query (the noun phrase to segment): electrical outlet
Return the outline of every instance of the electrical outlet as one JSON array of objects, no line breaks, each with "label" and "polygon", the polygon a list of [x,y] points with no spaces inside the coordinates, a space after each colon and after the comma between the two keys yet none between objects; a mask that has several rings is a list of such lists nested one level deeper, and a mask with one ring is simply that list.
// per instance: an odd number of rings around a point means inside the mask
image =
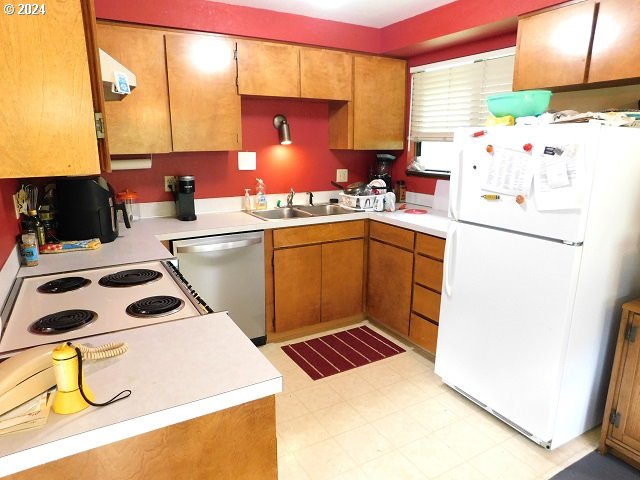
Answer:
[{"label": "electrical outlet", "polygon": [[348,169],[337,169],[336,172],[336,182],[347,182],[348,180]]},{"label": "electrical outlet", "polygon": [[19,219],[20,217],[20,213],[18,204],[17,193],[15,194],[13,194],[13,202],[15,211],[16,219]]},{"label": "electrical outlet", "polygon": [[174,176],[165,176],[164,179],[164,191],[167,192],[171,192],[175,190],[176,186],[176,177]]}]

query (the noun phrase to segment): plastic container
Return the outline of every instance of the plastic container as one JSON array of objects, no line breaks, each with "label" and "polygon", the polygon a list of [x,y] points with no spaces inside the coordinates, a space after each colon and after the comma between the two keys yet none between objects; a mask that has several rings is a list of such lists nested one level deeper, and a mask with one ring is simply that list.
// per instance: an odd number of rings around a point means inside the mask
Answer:
[{"label": "plastic container", "polygon": [[262,210],[267,209],[266,188],[264,184],[263,180],[258,178],[256,188],[256,195],[255,210]]},{"label": "plastic container", "polygon": [[494,95],[487,97],[487,102],[488,110],[496,117],[502,117],[510,115],[516,118],[520,117],[540,115],[546,111],[549,104],[552,92],[548,90],[527,90],[529,91],[511,92]]},{"label": "plastic container", "polygon": [[[136,221],[140,219],[140,207],[137,201],[138,195],[136,191],[131,191],[127,190],[117,193],[117,200],[125,204],[125,208],[130,221]],[[125,221],[122,219],[118,219],[122,222]]]}]

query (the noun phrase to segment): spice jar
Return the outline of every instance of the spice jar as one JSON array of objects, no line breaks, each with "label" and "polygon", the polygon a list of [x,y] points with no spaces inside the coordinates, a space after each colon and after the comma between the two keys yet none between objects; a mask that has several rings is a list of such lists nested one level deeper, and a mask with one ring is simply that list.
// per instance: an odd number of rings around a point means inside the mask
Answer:
[{"label": "spice jar", "polygon": [[137,192],[127,190],[118,193],[117,196],[118,201],[125,204],[125,209],[127,213],[128,217],[130,221],[136,221],[140,219],[140,207],[137,201],[138,196]]},{"label": "spice jar", "polygon": [[37,266],[39,258],[38,251],[38,244],[35,233],[26,233],[21,235],[20,250],[23,264],[27,266]]}]

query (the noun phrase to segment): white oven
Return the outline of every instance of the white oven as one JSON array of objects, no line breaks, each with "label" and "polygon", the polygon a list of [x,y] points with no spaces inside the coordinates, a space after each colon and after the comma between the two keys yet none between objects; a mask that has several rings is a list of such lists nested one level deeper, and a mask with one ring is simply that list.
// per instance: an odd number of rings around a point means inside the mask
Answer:
[{"label": "white oven", "polygon": [[2,313],[2,317],[5,321],[0,339],[0,359],[26,348],[49,343],[59,343],[77,338],[140,327],[148,325],[211,313],[212,309],[201,299],[172,264],[166,261],[154,261],[106,268],[102,268],[35,277],[17,278]]}]

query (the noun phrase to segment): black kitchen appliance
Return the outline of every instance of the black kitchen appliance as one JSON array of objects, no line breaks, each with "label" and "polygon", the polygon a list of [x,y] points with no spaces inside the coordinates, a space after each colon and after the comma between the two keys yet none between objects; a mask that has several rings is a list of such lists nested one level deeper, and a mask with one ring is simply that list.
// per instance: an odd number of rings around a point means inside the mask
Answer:
[{"label": "black kitchen appliance", "polygon": [[62,240],[85,240],[95,238],[99,238],[102,243],[114,242],[118,235],[118,229],[117,210],[122,211],[126,227],[130,228],[129,218],[126,212],[124,203],[116,203],[114,190],[102,177],[94,176],[90,177],[71,177],[61,178],[56,181],[56,199],[58,214],[58,238]]},{"label": "black kitchen appliance", "polygon": [[370,173],[370,181],[376,179],[381,179],[385,182],[386,186],[387,192],[393,191],[393,187],[391,175],[391,170],[392,164],[396,157],[392,155],[388,154],[376,154],[376,164],[372,169]]},{"label": "black kitchen appliance", "polygon": [[194,201],[195,185],[195,180],[194,176],[190,175],[188,176],[179,176],[177,190],[174,194],[175,198],[177,218],[183,221],[191,221],[196,220],[197,217],[195,213]]}]

